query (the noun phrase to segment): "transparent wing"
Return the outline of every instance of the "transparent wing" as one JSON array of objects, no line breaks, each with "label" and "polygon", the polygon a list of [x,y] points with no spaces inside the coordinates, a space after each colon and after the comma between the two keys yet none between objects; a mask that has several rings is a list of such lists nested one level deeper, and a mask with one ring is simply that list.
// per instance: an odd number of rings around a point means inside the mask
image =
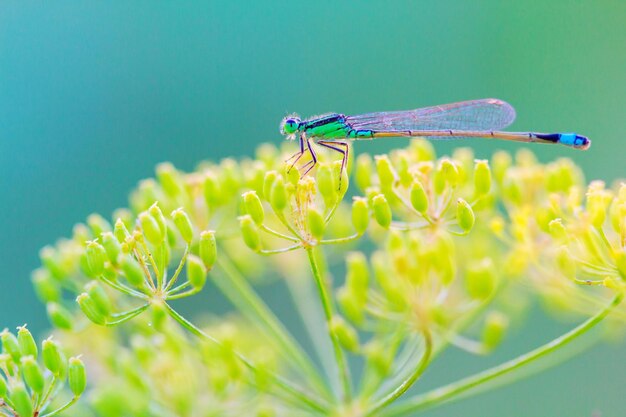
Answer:
[{"label": "transparent wing", "polygon": [[499,130],[505,128],[513,122],[516,116],[514,108],[509,104],[499,99],[481,99],[404,111],[370,113],[346,117],[346,121],[351,124],[352,128],[358,130],[363,129],[377,131],[412,130],[446,130],[451,129],[474,130]]}]

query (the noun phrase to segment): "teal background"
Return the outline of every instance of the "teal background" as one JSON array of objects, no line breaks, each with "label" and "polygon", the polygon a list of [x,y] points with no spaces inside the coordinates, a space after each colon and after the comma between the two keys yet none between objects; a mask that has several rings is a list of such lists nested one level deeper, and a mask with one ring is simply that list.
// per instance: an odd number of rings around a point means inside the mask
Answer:
[{"label": "teal background", "polygon": [[[36,301],[29,282],[29,272],[38,265],[38,248],[70,233],[72,225],[94,211],[106,214],[125,204],[127,193],[140,179],[152,175],[155,163],[167,160],[188,171],[201,159],[251,154],[258,142],[279,141],[278,122],[288,112],[297,111],[304,116],[332,111],[350,113],[412,108],[476,98],[497,97],[511,102],[519,114],[513,130],[574,131],[590,136],[594,144],[588,152],[545,146],[532,147],[543,161],[568,155],[583,167],[588,177],[613,180],[626,174],[626,1],[593,1],[318,1],[314,2],[242,1],[174,2],[156,1],[5,1],[0,2],[0,289],[0,327],[27,323],[41,333],[47,325],[43,307]],[[595,409],[606,415],[623,415],[626,408],[623,393],[626,371],[626,346],[601,346],[556,369],[500,390],[427,413],[434,416],[591,416]],[[463,354],[447,354],[428,374],[431,383],[444,382],[533,347],[566,329],[535,314],[495,358],[468,360]],[[468,141],[480,157],[490,155],[496,148],[514,150],[518,144]],[[379,152],[404,143],[401,139],[358,144],[355,151]],[[447,153],[459,143],[436,143],[439,153]]]}]

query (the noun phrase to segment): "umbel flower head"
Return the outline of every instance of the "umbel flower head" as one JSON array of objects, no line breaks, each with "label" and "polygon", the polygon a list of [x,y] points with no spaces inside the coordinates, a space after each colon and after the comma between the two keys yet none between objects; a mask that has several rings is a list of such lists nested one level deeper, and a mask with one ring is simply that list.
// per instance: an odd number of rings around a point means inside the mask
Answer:
[{"label": "umbel flower head", "polygon": [[[499,151],[489,160],[475,159],[471,149],[459,148],[450,156],[438,158],[428,141],[414,140],[408,147],[377,156],[361,154],[343,170],[341,161],[330,161],[322,153],[315,171],[304,177],[284,162],[289,153],[263,144],[253,159],[206,162],[187,174],[166,163],[158,165],[155,179],[143,180],[131,194],[129,207],[116,210],[110,220],[96,214],[74,228],[73,236],[41,249],[42,266],[32,274],[34,286],[62,340],[85,347],[86,355],[102,369],[90,406],[103,415],[119,415],[112,403],[125,404],[139,414],[158,408],[177,415],[192,415],[190,410],[216,410],[208,405],[217,403],[235,415],[250,415],[245,405],[253,398],[262,398],[257,415],[330,415],[341,416],[405,415],[471,389],[513,370],[517,361],[464,380],[467,385],[437,391],[395,404],[445,348],[459,348],[481,356],[492,352],[506,336],[509,324],[519,322],[522,307],[539,298],[551,312],[591,318],[569,334],[531,352],[536,358],[553,351],[600,322],[613,309],[613,319],[624,321],[624,311],[617,309],[626,281],[626,185],[585,184],[581,171],[567,158],[541,165],[529,151],[522,150],[514,156]],[[238,312],[227,317],[211,304],[202,301],[203,313],[219,316],[207,318],[208,326],[198,326],[179,312],[175,301],[195,295],[201,299],[220,290]],[[290,307],[267,304],[254,287],[272,285],[293,298],[294,315],[300,316],[307,336],[290,334],[273,312]],[[350,355],[366,364],[358,385],[350,372]],[[179,382],[174,389],[162,385],[163,374]],[[323,371],[309,355],[312,350],[321,360]],[[34,390],[41,385],[33,371]]]}]

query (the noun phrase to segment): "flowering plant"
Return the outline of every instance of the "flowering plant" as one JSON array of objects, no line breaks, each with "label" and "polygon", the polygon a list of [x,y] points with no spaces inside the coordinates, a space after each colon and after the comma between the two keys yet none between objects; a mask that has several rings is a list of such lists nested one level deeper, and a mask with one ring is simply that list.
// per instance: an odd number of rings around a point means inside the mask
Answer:
[{"label": "flowering plant", "polygon": [[[131,195],[129,208],[116,210],[111,223],[96,213],[74,228],[73,235],[41,250],[42,267],[33,273],[33,283],[56,331],[55,338],[43,342],[43,368],[38,364],[36,344],[22,327],[16,337],[7,331],[2,333],[3,354],[0,358],[0,415],[25,417],[38,415],[161,416],[249,415],[268,416],[404,416],[493,386],[520,375],[517,371],[558,350],[604,321],[624,324],[625,312],[620,306],[626,281],[626,184],[610,188],[598,181],[585,185],[581,171],[567,158],[543,165],[524,149],[514,157],[500,151],[490,160],[475,160],[470,149],[457,149],[451,157],[437,158],[428,141],[416,140],[406,148],[373,158],[363,153],[344,170],[340,161],[324,161],[323,155],[315,173],[304,177],[284,163],[287,154],[271,145],[262,145],[253,159],[201,163],[193,173],[183,173],[166,162],[157,166],[156,179],[143,180]],[[490,355],[506,335],[510,323],[531,298],[543,301],[552,311],[580,316],[581,324],[556,339],[497,366],[429,391],[415,394],[408,391],[445,349],[459,348],[477,355]],[[202,312],[214,314],[195,323],[181,313],[182,299],[194,296],[201,299],[219,290],[237,312],[218,314],[204,301]],[[89,371],[87,401],[75,402],[85,388],[85,372],[80,358],[67,360],[54,340],[81,353]],[[282,289],[281,299],[270,301],[256,290],[269,286]],[[285,308],[299,318],[300,332],[289,331],[286,324]],[[67,378],[71,393],[70,398],[61,388]],[[45,411],[50,403],[61,403],[55,411]],[[294,304],[287,306],[283,292],[290,295]]]}]

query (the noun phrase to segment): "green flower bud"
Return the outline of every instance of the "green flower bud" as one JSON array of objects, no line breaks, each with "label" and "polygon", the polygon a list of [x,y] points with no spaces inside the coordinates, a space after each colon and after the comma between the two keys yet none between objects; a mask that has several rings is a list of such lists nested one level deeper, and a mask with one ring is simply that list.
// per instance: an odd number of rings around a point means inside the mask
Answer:
[{"label": "green flower bud", "polygon": [[476,196],[482,196],[488,194],[491,188],[491,184],[492,180],[491,175],[491,171],[487,160],[476,160],[474,170],[474,187]]},{"label": "green flower bud", "polygon": [[390,206],[387,200],[383,194],[379,194],[374,197],[372,201],[374,216],[379,225],[386,229],[391,225],[392,218],[392,214]]},{"label": "green flower bud", "polygon": [[27,328],[26,325],[18,327],[17,338],[20,350],[22,356],[32,355],[33,357],[37,357],[38,352],[37,345],[31,333]]},{"label": "green flower bud", "polygon": [[138,217],[143,233],[143,234],[148,241],[153,244],[158,245],[163,242],[165,235],[162,230],[155,218],[147,212],[141,212]]},{"label": "green flower bud", "polygon": [[429,204],[428,197],[424,188],[422,184],[419,180],[415,179],[412,184],[410,192],[410,199],[412,207],[418,212],[423,214],[427,212]]},{"label": "green flower bud", "polygon": [[177,196],[182,193],[184,187],[181,180],[178,172],[171,163],[165,162],[157,165],[156,169],[156,173],[158,180],[166,194],[173,197]]},{"label": "green flower bud", "polygon": [[358,296],[357,297],[349,287],[345,286],[338,289],[337,294],[337,301],[343,313],[353,322],[359,324],[363,322],[365,312]]},{"label": "green flower bud", "polygon": [[288,199],[287,192],[284,181],[282,176],[277,176],[274,181],[271,188],[270,193],[270,203],[272,207],[277,213],[283,211],[287,206]]},{"label": "green flower bud", "polygon": [[602,189],[597,191],[589,191],[587,198],[587,209],[590,215],[590,220],[594,227],[599,228],[604,224],[606,217],[607,212],[608,204],[611,198],[610,194]]},{"label": "green flower bud", "polygon": [[149,213],[154,219],[158,225],[160,232],[165,236],[167,229],[167,225],[165,217],[159,207],[157,201],[150,206],[148,210]]},{"label": "green flower bud", "polygon": [[221,200],[222,194],[221,189],[221,185],[215,173],[211,171],[207,171],[204,176],[203,187],[203,192],[206,203],[209,208],[214,208],[218,206]]},{"label": "green flower bud", "polygon": [[364,233],[367,229],[369,222],[369,210],[366,198],[358,197],[353,198],[352,211],[352,221],[355,231],[360,235]]},{"label": "green flower bud", "polygon": [[188,244],[193,240],[193,227],[190,219],[183,209],[180,208],[175,210],[171,214],[171,216],[177,229],[181,235],[184,241]]},{"label": "green flower bud", "polygon": [[250,215],[255,223],[259,226],[263,224],[264,220],[264,209],[262,203],[260,199],[255,191],[249,191],[242,194],[245,209],[246,213]]},{"label": "green flower bud", "polygon": [[42,370],[38,365],[35,358],[31,355],[21,357],[21,365],[24,378],[25,381],[32,391],[40,395],[43,393],[45,382]]},{"label": "green flower bud", "polygon": [[73,225],[72,232],[72,237],[74,241],[80,244],[92,239],[92,232],[85,224],[80,223]]},{"label": "green flower bud", "polygon": [[118,218],[115,223],[114,230],[114,234],[116,238],[120,244],[123,243],[131,236],[129,232],[127,227],[120,217]]},{"label": "green flower bud", "polygon": [[68,381],[70,389],[75,397],[79,397],[84,391],[86,387],[86,374],[84,365],[80,358],[76,357],[69,358],[69,366]]},{"label": "green flower bud", "polygon": [[339,316],[333,316],[329,324],[330,330],[333,335],[340,344],[347,350],[353,352],[357,352],[359,349],[359,341],[357,333],[355,329],[347,323],[344,319]]},{"label": "green flower bud", "polygon": [[488,351],[492,350],[499,345],[502,340],[503,339],[509,324],[508,318],[504,315],[498,312],[490,312],[487,316],[482,337],[483,345]]},{"label": "green flower bud", "polygon": [[560,218],[558,218],[550,221],[548,225],[548,229],[551,236],[560,241],[568,241],[568,236],[567,231]]},{"label": "green flower bud", "polygon": [[187,279],[191,285],[195,289],[202,289],[206,283],[207,271],[201,259],[193,255],[189,255],[187,259],[186,265],[187,275]]},{"label": "green flower bud", "polygon": [[17,416],[24,417],[29,417],[33,416],[34,411],[32,402],[31,397],[25,387],[22,383],[18,383],[12,387],[10,396],[13,407],[17,413]]},{"label": "green flower bud", "polygon": [[66,276],[66,275],[60,263],[56,252],[54,248],[50,246],[46,246],[40,250],[39,255],[42,263],[52,276],[58,280],[63,280]]},{"label": "green flower bud", "polygon": [[99,283],[95,281],[92,281],[85,285],[85,290],[93,301],[96,307],[104,317],[109,317],[112,309],[112,303],[107,293]]},{"label": "green flower bud", "polygon": [[132,286],[136,287],[140,287],[144,285],[146,276],[145,278],[144,272],[139,263],[131,255],[127,255],[122,257],[120,265],[125,277]]},{"label": "green flower bud", "polygon": [[207,270],[211,270],[216,261],[217,253],[217,249],[215,235],[215,231],[204,231],[200,233],[199,250],[199,255],[203,262]]},{"label": "green flower bud", "polygon": [[496,272],[493,263],[490,258],[484,258],[481,262],[470,265],[466,270],[465,279],[465,286],[468,293],[472,298],[476,299],[485,300],[492,294],[495,289],[496,283]]},{"label": "green flower bud", "polygon": [[250,215],[239,216],[240,227],[245,244],[252,250],[257,252],[261,250],[261,244],[259,232],[257,227]]},{"label": "green flower bud", "polygon": [[91,229],[94,237],[99,237],[102,233],[111,231],[111,227],[110,223],[98,214],[92,214],[87,217],[87,224]]},{"label": "green flower bud", "polygon": [[271,195],[271,190],[276,179],[278,175],[278,171],[268,171],[265,175],[263,183],[263,197],[266,201],[270,201]]},{"label": "green flower bud", "polygon": [[15,363],[19,363],[22,353],[16,336],[5,328],[0,334],[0,341],[2,342],[3,350],[9,354]]},{"label": "green flower bud", "polygon": [[441,169],[444,178],[447,183],[454,187],[458,184],[459,180],[459,170],[455,162],[447,158],[441,159]]},{"label": "green flower bud", "polygon": [[66,309],[56,302],[51,302],[46,304],[47,313],[51,323],[56,327],[60,329],[67,330],[71,330],[73,326],[73,318],[70,312]]},{"label": "green flower bud", "polygon": [[373,163],[370,155],[366,154],[361,154],[356,158],[355,178],[357,186],[360,190],[364,191],[372,185],[371,181],[373,174]]},{"label": "green flower bud", "polygon": [[364,254],[360,252],[351,252],[346,255],[346,285],[355,296],[359,298],[359,303],[363,306],[365,305],[369,280],[369,270],[367,261]]},{"label": "green flower bud", "polygon": [[492,160],[493,173],[495,179],[498,184],[502,184],[505,177],[507,171],[512,164],[512,159],[509,153],[503,151],[499,151],[494,154]]},{"label": "green flower bud", "polygon": [[42,358],[45,366],[53,375],[58,376],[61,372],[64,366],[63,362],[63,358],[61,354],[59,346],[52,338],[48,338],[42,342]]},{"label": "green flower bud", "polygon": [[457,201],[457,222],[463,231],[467,233],[473,228],[475,222],[475,218],[474,213],[470,205],[463,199],[459,198]]},{"label": "green flower bud", "polygon": [[395,183],[397,176],[387,155],[376,155],[375,158],[376,168],[380,183],[380,187],[384,190],[391,189]]},{"label": "green flower bud", "polygon": [[88,319],[94,323],[99,325],[103,325],[107,322],[105,316],[101,313],[99,309],[96,305],[93,299],[88,294],[84,292],[79,295],[76,299],[76,301],[83,312]]},{"label": "green flower bud", "polygon": [[160,332],[163,332],[166,323],[169,316],[169,314],[162,300],[152,300],[150,312],[151,312],[151,323],[154,328],[155,329]]},{"label": "green flower bud", "polygon": [[316,181],[319,191],[323,198],[326,206],[328,207],[333,205],[338,197],[338,191],[334,173],[330,164],[324,163],[320,163],[317,168],[316,177]]},{"label": "green flower bud", "polygon": [[49,271],[40,267],[34,271],[31,278],[36,294],[41,301],[45,303],[51,301],[58,301],[61,296],[61,290],[52,277]]},{"label": "green flower bud", "polygon": [[323,215],[319,211],[312,207],[310,207],[307,212],[307,220],[310,233],[313,238],[318,240],[322,239],[324,234],[325,228],[325,220]]},{"label": "green flower bud", "polygon": [[105,250],[108,259],[113,265],[117,264],[118,257],[121,252],[121,246],[119,242],[112,232],[106,232],[101,235],[102,245]]},{"label": "green flower bud", "polygon": [[446,188],[446,179],[442,169],[442,167],[440,163],[437,168],[434,172],[432,178],[432,183],[434,192],[438,195],[442,194]]},{"label": "green flower bud", "polygon": [[342,161],[334,161],[332,165],[333,173],[335,178],[339,178],[339,183],[340,187],[338,191],[339,196],[343,196],[347,191],[349,185],[348,166],[342,167]]},{"label": "green flower bud", "polygon": [[104,265],[107,258],[106,251],[102,245],[95,241],[87,241],[86,254],[87,264],[89,268],[89,271],[92,276],[97,276],[101,275],[104,271]]},{"label": "green flower bud", "polygon": [[390,348],[389,344],[377,340],[373,340],[364,347],[364,352],[369,366],[375,370],[379,377],[383,377],[388,375],[393,363],[393,356],[396,349]]}]

